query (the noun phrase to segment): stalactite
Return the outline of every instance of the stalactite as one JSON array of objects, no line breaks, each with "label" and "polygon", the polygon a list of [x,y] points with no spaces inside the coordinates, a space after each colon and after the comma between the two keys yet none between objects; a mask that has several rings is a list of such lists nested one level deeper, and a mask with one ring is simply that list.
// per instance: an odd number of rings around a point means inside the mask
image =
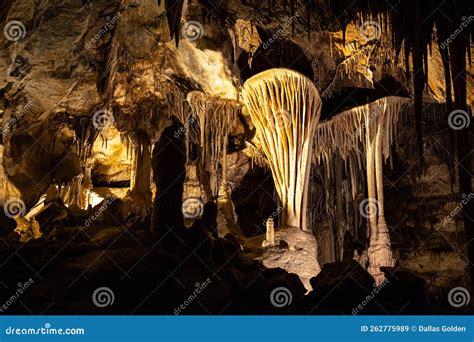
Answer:
[{"label": "stalactite", "polygon": [[264,154],[261,151],[258,147],[251,143],[247,141],[246,144],[246,149],[244,150],[245,154],[251,158],[252,164],[252,168],[254,164],[263,168],[269,168],[268,161]]},{"label": "stalactite", "polygon": [[[176,46],[178,46],[179,41],[179,37],[181,18],[183,10],[184,0],[165,0],[165,6],[169,29],[171,38],[174,37]],[[161,0],[157,0],[159,5],[161,5]]]},{"label": "stalactite", "polygon": [[[345,164],[345,169],[351,184],[352,199],[355,200],[358,189],[358,171],[365,167],[367,174],[367,185],[369,201],[374,202],[367,206],[370,226],[369,263],[369,271],[374,277],[377,283],[381,283],[384,277],[380,270],[380,266],[393,266],[394,262],[391,252],[390,241],[383,208],[383,184],[382,167],[383,163],[390,156],[390,147],[396,135],[400,110],[409,100],[401,97],[386,97],[366,105],[354,108],[341,113],[337,116],[319,125],[316,130],[314,142],[314,160],[324,167],[326,193],[330,192],[327,187],[332,176],[340,173],[334,167],[333,156],[340,156]],[[371,205],[377,202],[377,206]]]},{"label": "stalactite", "polygon": [[[328,98],[332,97],[336,92],[338,88],[340,80],[347,78],[351,79],[352,75],[352,70],[355,70],[356,66],[359,64],[361,59],[369,61],[371,55],[375,47],[375,45],[368,44],[359,48],[352,48],[353,53],[336,66],[336,68],[333,80],[330,83],[324,90],[321,94],[321,97]],[[355,74],[360,78],[360,73]],[[351,50],[350,46],[346,47]]]},{"label": "stalactite", "polygon": [[151,143],[150,139],[146,133],[142,131],[137,131],[132,138],[134,147],[132,167],[131,182],[131,193],[135,196],[140,196],[140,198],[144,203],[142,204],[151,203]]},{"label": "stalactite", "polygon": [[[222,166],[226,164],[222,159],[225,154],[223,152],[227,145],[227,141],[229,134],[236,124],[238,115],[240,108],[238,102],[234,100],[224,99],[213,97],[209,97],[198,91],[192,91],[186,96],[191,109],[191,116],[198,124],[200,135],[200,144],[202,152],[201,159],[203,165],[207,166],[211,176],[216,175],[220,165]],[[214,177],[211,187],[214,196],[217,195],[219,187],[219,181],[218,177]],[[227,170],[222,170],[223,174]]]},{"label": "stalactite", "polygon": [[243,96],[253,123],[256,128],[256,137],[268,161],[279,196],[284,208],[282,221],[285,226],[293,226],[307,230],[306,214],[308,185],[310,172],[312,140],[314,131],[320,116],[321,102],[318,91],[310,80],[298,73],[287,69],[270,69],[254,76],[245,82],[243,89]]},{"label": "stalactite", "polygon": [[72,124],[72,127],[75,132],[75,152],[79,157],[82,173],[73,179],[65,185],[64,193],[61,196],[65,204],[70,205],[74,205],[85,210],[88,207],[90,198],[90,193],[92,189],[92,181],[90,175],[92,166],[91,163],[92,147],[94,142],[98,135],[98,131],[94,127],[89,118],[85,117],[81,117]]}]

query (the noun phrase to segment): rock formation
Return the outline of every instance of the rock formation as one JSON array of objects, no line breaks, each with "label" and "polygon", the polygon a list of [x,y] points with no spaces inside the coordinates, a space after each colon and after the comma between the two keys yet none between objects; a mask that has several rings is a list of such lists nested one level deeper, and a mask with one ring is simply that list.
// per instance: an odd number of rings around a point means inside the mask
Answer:
[{"label": "rock formation", "polygon": [[244,85],[243,96],[253,122],[256,128],[256,137],[271,169],[276,188],[283,206],[283,226],[292,226],[307,230],[306,215],[307,211],[308,189],[313,134],[320,117],[321,101],[318,92],[310,80],[302,75],[290,70],[282,69],[271,69],[248,79]]},{"label": "rock formation", "polygon": [[[378,299],[360,313],[469,313],[470,307],[456,308],[448,304],[450,289],[463,287],[473,293],[474,255],[472,141],[474,72],[471,53],[474,21],[471,2],[466,0],[384,1],[302,1],[207,0],[38,1],[7,0],[0,7],[0,265],[3,303],[30,277],[35,281],[6,314],[29,313],[169,314],[173,313],[226,314],[352,313],[358,302],[383,286]],[[115,292],[117,305],[99,309],[90,298],[96,289],[106,286]],[[275,306],[269,298],[275,289],[283,287],[293,300],[287,307]],[[200,297],[188,300],[198,288]]]}]

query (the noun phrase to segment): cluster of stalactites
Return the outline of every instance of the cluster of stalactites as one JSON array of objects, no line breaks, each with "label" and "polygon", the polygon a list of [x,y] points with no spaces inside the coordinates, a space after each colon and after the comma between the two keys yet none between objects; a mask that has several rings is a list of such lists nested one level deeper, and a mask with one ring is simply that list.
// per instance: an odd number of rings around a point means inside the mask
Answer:
[{"label": "cluster of stalactites", "polygon": [[[226,154],[228,137],[231,131],[236,125],[240,106],[236,100],[225,99],[214,97],[210,97],[199,91],[192,91],[187,94],[187,99],[190,109],[190,114],[184,122],[186,134],[188,130],[186,128],[191,126],[199,128],[199,142],[201,149],[201,160],[203,164],[207,164],[208,171],[214,172],[218,170],[219,163],[221,164],[223,177],[225,177],[226,171]],[[218,188],[218,184],[211,184],[212,191],[217,193]]]},{"label": "cluster of stalactites", "polygon": [[70,205],[75,205],[85,210],[89,205],[92,186],[91,171],[91,166],[92,146],[99,133],[94,127],[92,122],[93,118],[81,117],[74,122],[72,127],[75,133],[75,152],[79,159],[82,172],[76,177],[66,184],[60,184],[60,194],[65,204]]},{"label": "cluster of stalactites", "polygon": [[341,158],[344,162],[352,185],[352,195],[354,200],[358,189],[357,178],[363,165],[366,170],[366,178],[368,198],[361,203],[363,212],[368,219],[370,230],[370,239],[367,252],[369,264],[368,271],[375,279],[377,284],[381,284],[385,278],[382,267],[392,267],[396,264],[392,256],[390,237],[384,214],[383,163],[390,155],[390,146],[394,140],[401,107],[408,99],[397,97],[386,97],[369,104],[346,111],[318,127],[316,134],[314,151],[316,159],[320,164],[322,160],[325,168],[325,187],[329,182],[331,175],[341,176],[333,172],[342,172],[341,170],[333,171],[333,157]]},{"label": "cluster of stalactites", "polygon": [[254,76],[245,82],[242,95],[256,130],[255,138],[267,160],[272,173],[276,188],[283,206],[283,225],[306,229],[307,193],[311,160],[312,137],[320,115],[321,101],[318,91],[312,82],[302,74],[286,69],[270,69]]},{"label": "cluster of stalactites", "polygon": [[319,124],[316,130],[314,140],[313,161],[324,166],[324,176],[328,181],[334,174],[334,165],[333,160],[334,156],[340,156],[344,162],[345,172],[350,177],[352,198],[356,198],[360,170],[365,169],[365,160],[368,143],[374,140],[379,126],[381,127],[382,137],[382,153],[384,160],[390,157],[390,147],[393,142],[397,132],[397,124],[401,107],[410,100],[401,97],[389,96],[365,105],[350,109],[325,122]]}]

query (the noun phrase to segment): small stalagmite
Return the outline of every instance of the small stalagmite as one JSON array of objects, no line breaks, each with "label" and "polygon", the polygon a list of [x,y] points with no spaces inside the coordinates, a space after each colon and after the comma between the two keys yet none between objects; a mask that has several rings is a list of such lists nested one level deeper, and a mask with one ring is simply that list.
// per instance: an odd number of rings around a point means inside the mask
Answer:
[{"label": "small stalagmite", "polygon": [[246,81],[243,88],[243,98],[249,112],[252,121],[256,128],[256,137],[269,164],[278,194],[283,205],[282,222],[284,226],[298,227],[307,230],[306,216],[312,145],[313,134],[320,117],[321,101],[318,91],[312,82],[302,74],[288,69],[277,68],[264,71],[254,76]]},{"label": "small stalagmite", "polygon": [[270,217],[266,222],[266,238],[262,243],[262,247],[273,246],[275,245],[274,226],[274,223],[273,218]]}]

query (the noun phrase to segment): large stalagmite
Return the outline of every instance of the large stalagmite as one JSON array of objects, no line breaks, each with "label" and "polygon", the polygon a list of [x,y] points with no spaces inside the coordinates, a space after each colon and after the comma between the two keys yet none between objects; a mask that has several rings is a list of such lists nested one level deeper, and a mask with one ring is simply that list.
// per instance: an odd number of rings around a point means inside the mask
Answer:
[{"label": "large stalagmite", "polygon": [[272,174],[283,208],[283,217],[282,222],[284,226],[294,226],[307,230],[306,214],[308,185],[311,161],[312,137],[320,116],[321,100],[318,91],[310,80],[302,74],[286,69],[270,69],[254,76],[245,82],[243,90],[243,97],[253,122],[256,128],[256,137],[268,161]]},{"label": "large stalagmite", "polygon": [[314,143],[315,160],[319,163],[323,163],[325,168],[325,174],[327,178],[334,174],[332,168],[334,155],[340,155],[345,163],[345,168],[351,181],[353,199],[355,199],[357,188],[358,170],[365,165],[367,176],[367,188],[368,198],[361,203],[360,209],[362,215],[368,218],[370,227],[370,237],[368,251],[369,264],[368,271],[375,279],[378,285],[383,282],[384,276],[379,267],[392,267],[395,263],[392,254],[390,239],[384,213],[383,180],[382,166],[384,161],[390,156],[390,146],[394,139],[396,131],[400,108],[409,99],[398,97],[386,97],[371,103],[351,109],[341,113],[332,119],[319,125],[316,131]]}]

